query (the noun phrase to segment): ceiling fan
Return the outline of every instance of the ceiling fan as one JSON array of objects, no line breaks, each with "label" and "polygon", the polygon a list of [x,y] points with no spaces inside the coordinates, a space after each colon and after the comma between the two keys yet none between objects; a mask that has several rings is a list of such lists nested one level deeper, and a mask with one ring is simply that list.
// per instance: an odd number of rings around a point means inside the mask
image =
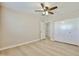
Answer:
[{"label": "ceiling fan", "polygon": [[55,14],[51,11],[59,7],[56,6],[52,7],[45,6],[44,3],[40,3],[40,4],[42,8],[43,9],[37,10],[34,11],[38,12],[42,12],[42,15]]}]

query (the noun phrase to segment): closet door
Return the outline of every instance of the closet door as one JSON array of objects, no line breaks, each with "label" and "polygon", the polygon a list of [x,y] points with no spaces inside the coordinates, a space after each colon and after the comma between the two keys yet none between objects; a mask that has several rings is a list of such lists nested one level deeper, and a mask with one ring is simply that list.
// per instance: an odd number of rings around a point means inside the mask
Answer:
[{"label": "closet door", "polygon": [[75,39],[73,40],[74,44],[75,44],[79,45],[79,18],[75,18],[77,19],[74,19],[74,24],[75,22],[74,27],[75,25],[75,31],[74,29],[75,33],[73,37]]},{"label": "closet door", "polygon": [[79,42],[78,37],[79,30],[78,29],[78,22],[77,24],[78,20],[70,19],[69,20],[63,21],[59,21],[54,23],[55,25],[54,32],[55,30],[54,35],[54,37],[56,41],[64,42],[72,44],[74,44],[78,45]]}]

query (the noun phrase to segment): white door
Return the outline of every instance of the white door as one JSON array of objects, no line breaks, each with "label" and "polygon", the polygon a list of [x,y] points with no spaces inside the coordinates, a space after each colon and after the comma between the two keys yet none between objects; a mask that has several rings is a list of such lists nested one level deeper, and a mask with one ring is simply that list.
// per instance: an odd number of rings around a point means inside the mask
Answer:
[{"label": "white door", "polygon": [[59,21],[54,23],[55,25],[54,29],[55,33],[54,31],[54,37],[56,41],[59,41],[73,44],[79,45],[79,38],[78,33],[79,35],[79,29],[78,31],[79,27],[78,26],[79,24],[77,19],[72,19],[70,20],[71,19],[64,21]]}]

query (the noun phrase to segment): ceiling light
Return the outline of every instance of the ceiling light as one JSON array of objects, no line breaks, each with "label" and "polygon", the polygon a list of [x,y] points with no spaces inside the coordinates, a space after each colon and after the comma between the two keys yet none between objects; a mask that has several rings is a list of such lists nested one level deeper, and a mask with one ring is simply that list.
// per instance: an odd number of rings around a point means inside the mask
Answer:
[{"label": "ceiling light", "polygon": [[41,13],[44,15],[47,13],[43,12]]},{"label": "ceiling light", "polygon": [[48,11],[46,11],[45,14],[48,15]]}]

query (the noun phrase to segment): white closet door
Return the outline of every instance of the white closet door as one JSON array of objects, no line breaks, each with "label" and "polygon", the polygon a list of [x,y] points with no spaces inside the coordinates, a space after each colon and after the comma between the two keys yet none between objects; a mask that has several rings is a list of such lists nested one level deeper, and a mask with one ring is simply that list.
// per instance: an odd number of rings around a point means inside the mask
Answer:
[{"label": "white closet door", "polygon": [[71,19],[73,20],[68,19],[70,20],[62,21],[55,22],[55,26],[54,30],[55,32],[54,33],[54,37],[56,41],[59,41],[73,44],[79,45],[79,38],[78,33],[79,35],[79,29],[78,31],[79,27],[78,26],[79,24],[77,19]]},{"label": "white closet door", "polygon": [[79,18],[76,18],[76,20],[75,18],[73,22],[75,22],[74,26],[75,24],[75,31],[74,29],[75,33],[73,37],[75,39],[73,40],[74,44],[75,44],[79,45]]}]

